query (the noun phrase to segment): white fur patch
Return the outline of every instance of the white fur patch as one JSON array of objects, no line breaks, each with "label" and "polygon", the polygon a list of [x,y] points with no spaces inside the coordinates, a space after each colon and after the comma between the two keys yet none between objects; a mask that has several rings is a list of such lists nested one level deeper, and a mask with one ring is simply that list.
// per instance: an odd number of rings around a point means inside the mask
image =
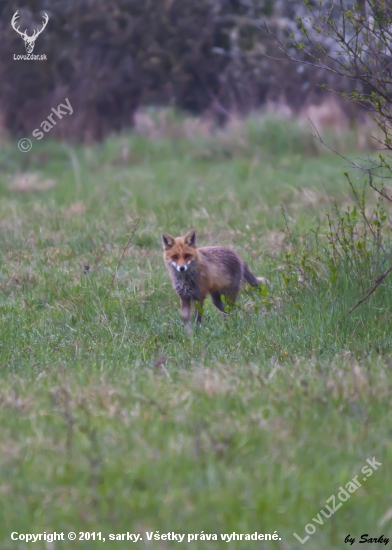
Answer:
[{"label": "white fur patch", "polygon": [[188,261],[186,265],[182,266],[184,269],[181,271],[181,266],[177,265],[176,263],[169,260],[168,259],[168,264],[179,272],[185,272],[192,263],[195,260],[192,260]]}]

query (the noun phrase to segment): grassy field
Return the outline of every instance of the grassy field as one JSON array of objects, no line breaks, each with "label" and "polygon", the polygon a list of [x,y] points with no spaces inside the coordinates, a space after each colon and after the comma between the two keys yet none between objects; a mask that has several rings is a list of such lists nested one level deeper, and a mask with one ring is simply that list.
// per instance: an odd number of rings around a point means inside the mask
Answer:
[{"label": "grassy field", "polygon": [[[290,121],[252,119],[215,136],[174,119],[168,128],[114,138],[99,146],[82,148],[46,141],[34,143],[31,153],[18,152],[17,143],[3,143],[0,153],[0,315],[1,325],[0,446],[0,545],[1,549],[128,548],[131,542],[109,541],[109,534],[141,533],[140,548],[317,549],[363,548],[358,539],[391,534],[392,420],[390,401],[392,378],[392,297],[387,284],[343,322],[336,324],[369,285],[350,266],[334,278],[321,258],[315,254],[316,278],[308,282],[287,274],[287,252],[293,253],[294,240],[302,250],[318,226],[321,249],[326,245],[326,212],[332,212],[334,198],[344,208],[352,202],[341,159],[318,148],[308,133]],[[178,302],[163,266],[160,233],[164,230],[177,235],[194,226],[201,245],[225,244],[240,252],[255,274],[269,281],[260,291],[245,289],[226,323],[208,300],[202,325],[187,333],[179,321]],[[101,532],[104,541],[27,542],[11,539],[11,534],[55,532]],[[328,520],[320,513],[329,498],[349,483],[357,474],[362,485]],[[221,541],[221,534],[276,533],[279,541]],[[148,532],[187,534],[182,542],[147,539]],[[360,471],[373,456],[380,464],[369,479]],[[188,534],[217,534],[218,541],[188,541]],[[139,217],[141,223],[128,247],[127,242]],[[344,135],[338,145],[350,149],[350,140]],[[348,533],[357,540],[352,546],[343,542]],[[304,540],[308,524],[309,538],[303,545],[292,533]]]}]

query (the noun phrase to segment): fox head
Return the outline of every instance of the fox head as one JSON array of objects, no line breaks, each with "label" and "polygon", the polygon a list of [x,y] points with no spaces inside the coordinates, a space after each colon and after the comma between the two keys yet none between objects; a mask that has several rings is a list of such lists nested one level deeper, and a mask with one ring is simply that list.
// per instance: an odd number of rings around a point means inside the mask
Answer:
[{"label": "fox head", "polygon": [[196,231],[192,229],[183,237],[179,237],[175,238],[166,232],[162,233],[162,243],[164,251],[164,260],[169,267],[179,272],[186,272],[191,266],[196,259],[197,255]]}]

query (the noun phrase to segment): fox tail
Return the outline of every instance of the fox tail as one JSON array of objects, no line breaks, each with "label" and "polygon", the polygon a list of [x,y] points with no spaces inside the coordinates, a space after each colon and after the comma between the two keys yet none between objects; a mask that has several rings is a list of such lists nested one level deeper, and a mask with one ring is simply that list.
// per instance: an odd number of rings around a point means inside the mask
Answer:
[{"label": "fox tail", "polygon": [[252,286],[256,287],[263,283],[263,278],[259,277],[256,277],[250,270],[246,263],[244,261],[244,272],[243,277],[246,282]]}]

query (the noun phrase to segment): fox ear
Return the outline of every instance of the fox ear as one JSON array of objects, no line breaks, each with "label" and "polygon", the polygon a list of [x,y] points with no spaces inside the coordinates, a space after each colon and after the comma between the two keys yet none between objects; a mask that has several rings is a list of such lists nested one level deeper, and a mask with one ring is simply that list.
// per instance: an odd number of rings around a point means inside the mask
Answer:
[{"label": "fox ear", "polygon": [[175,239],[169,234],[165,232],[163,232],[161,236],[163,249],[166,250],[167,250],[173,247],[175,243]]},{"label": "fox ear", "polygon": [[196,249],[197,244],[197,240],[196,233],[194,229],[192,229],[185,235],[184,240],[185,244],[186,244],[191,247],[195,247]]}]

